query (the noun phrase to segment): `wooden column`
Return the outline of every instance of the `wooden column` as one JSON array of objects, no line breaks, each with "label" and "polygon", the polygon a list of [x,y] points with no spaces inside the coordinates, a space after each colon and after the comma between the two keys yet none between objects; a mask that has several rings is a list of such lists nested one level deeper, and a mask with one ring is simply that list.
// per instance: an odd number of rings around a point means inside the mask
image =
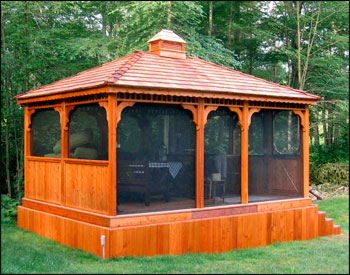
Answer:
[{"label": "wooden column", "polygon": [[116,152],[117,154],[117,134],[116,130],[117,126],[117,94],[108,94],[108,110],[107,114],[108,124],[108,151],[109,169],[108,167],[109,173],[109,189],[108,187],[109,193],[108,197],[109,199],[108,208],[109,215],[113,215],[113,216],[117,214],[117,157]]},{"label": "wooden column", "polygon": [[303,151],[303,179],[304,177],[303,194],[304,198],[308,198],[309,196],[309,108],[306,104],[304,115],[304,126],[302,127]]},{"label": "wooden column", "polygon": [[61,128],[61,204],[64,205],[66,204],[66,191],[65,170],[65,165],[64,160],[69,157],[69,117],[70,113],[75,107],[74,105],[70,106],[67,106],[65,102],[62,102],[61,106],[59,107],[55,107],[54,110],[58,112],[59,112],[60,116]]},{"label": "wooden column", "polygon": [[196,208],[204,208],[204,135],[205,125],[207,121],[208,114],[212,111],[216,110],[219,107],[215,106],[209,106],[205,108],[204,103],[204,99],[199,99],[197,109],[195,105],[187,104],[182,104],[183,108],[191,111],[193,115],[193,121],[196,126]]},{"label": "wooden column", "polygon": [[308,198],[309,196],[309,109],[308,105],[305,105],[305,110],[301,111],[297,110],[298,111],[293,111],[294,114],[299,116],[300,120],[300,124],[302,129],[302,141],[303,151],[302,149],[303,155],[303,197]]},{"label": "wooden column", "polygon": [[249,120],[249,108],[248,103],[249,102],[245,101],[243,107],[242,117],[241,132],[241,203],[243,204],[247,204],[248,202],[248,142]]},{"label": "wooden column", "polygon": [[35,109],[29,109],[26,105],[24,108],[24,197],[27,197],[27,187],[26,189],[27,184],[26,183],[28,179],[28,175],[27,177],[28,172],[27,157],[31,155],[31,118],[35,111]]},{"label": "wooden column", "polygon": [[197,120],[198,123],[196,129],[196,208],[204,208],[204,130],[205,126],[204,121],[204,100],[199,98],[199,102],[197,114],[198,119]]}]

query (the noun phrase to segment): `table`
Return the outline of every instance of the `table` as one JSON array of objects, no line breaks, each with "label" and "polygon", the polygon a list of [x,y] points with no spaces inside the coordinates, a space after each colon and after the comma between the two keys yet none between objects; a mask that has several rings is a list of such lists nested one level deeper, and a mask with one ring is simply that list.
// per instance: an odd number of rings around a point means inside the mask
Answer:
[{"label": "table", "polygon": [[170,174],[174,180],[182,168],[183,166],[181,162],[149,162],[149,168],[168,168]]}]

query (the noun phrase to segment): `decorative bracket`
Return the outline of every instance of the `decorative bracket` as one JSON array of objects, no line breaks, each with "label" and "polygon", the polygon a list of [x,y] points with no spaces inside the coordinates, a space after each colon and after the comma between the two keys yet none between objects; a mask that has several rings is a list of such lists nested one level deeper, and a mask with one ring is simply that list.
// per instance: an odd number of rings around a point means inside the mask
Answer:
[{"label": "decorative bracket", "polygon": [[105,109],[106,113],[107,122],[109,119],[109,114],[108,116],[109,111],[108,106],[108,102],[106,101],[102,101],[104,102],[98,102],[99,106]]},{"label": "decorative bracket", "polygon": [[244,126],[245,128],[243,121],[243,112],[241,108],[239,107],[230,107],[232,106],[228,107],[230,111],[235,112],[237,114],[239,123],[241,128],[241,132],[244,131]]},{"label": "decorative bracket", "polygon": [[63,129],[67,131],[68,129],[69,131],[68,123],[69,125],[69,118],[71,111],[73,111],[75,109],[76,105],[72,105],[70,106],[65,106],[65,116],[64,120]]},{"label": "decorative bracket", "polygon": [[135,103],[136,102],[124,101],[123,101],[117,105],[116,116],[116,127],[121,119],[121,115],[123,110],[128,107],[132,107]]},{"label": "decorative bracket", "polygon": [[32,122],[31,118],[34,113],[35,113],[36,109],[26,109],[25,122],[25,129],[26,131],[30,131],[31,129],[31,122]]},{"label": "decorative bracket", "polygon": [[54,110],[58,112],[59,112],[60,116],[61,124],[62,129],[66,131],[70,128],[68,126],[69,122],[69,116],[71,111],[73,111],[76,106],[77,105],[69,105],[71,106],[61,105],[63,106],[55,107]]},{"label": "decorative bracket", "polygon": [[54,107],[54,110],[59,113],[60,117],[60,118],[61,126],[63,121],[64,121],[64,106],[57,106],[59,107]]},{"label": "decorative bracket", "polygon": [[251,123],[251,118],[253,114],[260,111],[260,108],[251,108],[250,110],[249,108],[248,115],[248,129]]},{"label": "decorative bracket", "polygon": [[217,110],[219,106],[207,106],[206,108],[205,106],[203,117],[203,126],[204,128],[207,122],[208,116],[210,112],[215,111]]},{"label": "decorative bracket", "polygon": [[181,104],[183,108],[192,112],[193,116],[193,121],[196,127],[197,132],[199,130],[198,115],[198,110],[196,106],[195,105],[185,104]]},{"label": "decorative bracket", "polygon": [[305,118],[305,111],[299,110],[293,110],[293,112],[294,114],[299,116],[300,118],[300,123],[302,127],[302,131],[304,132],[306,131]]}]

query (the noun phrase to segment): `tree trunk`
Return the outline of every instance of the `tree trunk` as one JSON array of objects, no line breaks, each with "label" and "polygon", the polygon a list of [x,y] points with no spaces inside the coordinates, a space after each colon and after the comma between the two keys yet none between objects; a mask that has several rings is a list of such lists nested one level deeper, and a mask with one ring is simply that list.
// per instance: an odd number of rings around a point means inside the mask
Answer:
[{"label": "tree trunk", "polygon": [[325,102],[323,102],[322,107],[323,107],[322,110],[322,118],[321,116],[323,129],[324,142],[325,146],[328,146],[327,135],[326,117],[326,109]]},{"label": "tree trunk", "polygon": [[301,49],[300,32],[300,2],[298,1],[296,1],[296,5],[297,23],[297,51],[298,69],[298,88],[300,88],[301,82]]},{"label": "tree trunk", "polygon": [[334,144],[337,145],[339,141],[339,130],[340,114],[340,108],[339,104],[337,104],[335,110],[335,118],[334,129],[335,127],[334,132]]},{"label": "tree trunk", "polygon": [[173,2],[169,1],[168,8],[167,25],[169,30],[171,27],[171,13],[172,3]]},{"label": "tree trunk", "polygon": [[334,119],[334,110],[333,105],[332,103],[328,103],[328,136],[329,147],[333,145],[333,141]]},{"label": "tree trunk", "polygon": [[319,136],[319,132],[318,121],[319,123],[318,116],[318,111],[316,111],[315,114],[315,118],[316,124],[314,128],[314,138],[315,144],[318,148],[320,144]]},{"label": "tree trunk", "polygon": [[[290,76],[289,85],[294,88],[298,88],[299,87],[298,74],[299,76],[298,63],[298,58],[291,58],[290,61],[289,68],[291,68],[289,78]],[[300,10],[297,9],[294,2],[290,1],[284,1],[287,13],[289,18],[295,18],[296,22],[298,21],[296,17],[298,13],[300,16]],[[291,35],[290,44],[290,48],[298,54],[301,53],[297,50],[300,50],[298,46],[298,33],[296,30],[295,35]],[[297,28],[297,24],[295,25],[289,26],[289,28]],[[299,3],[298,6],[300,6]]]},{"label": "tree trunk", "polygon": [[229,18],[228,33],[228,43],[227,48],[231,50],[232,36],[232,3],[234,2],[230,1],[230,13]]},{"label": "tree trunk", "polygon": [[275,82],[276,84],[277,80],[277,73],[278,65],[277,62],[274,66],[274,69],[273,82]]},{"label": "tree trunk", "polygon": [[[8,79],[7,62],[5,60],[4,76],[4,82],[5,102],[6,115],[5,126],[5,160],[6,176],[6,180],[8,191],[8,196],[12,198],[11,185],[10,171],[9,152],[9,119],[10,117],[9,104],[8,83]],[[1,27],[2,39],[3,51],[3,55],[4,61],[7,57],[6,52],[6,45],[4,29],[3,14],[3,10],[1,10]]]},{"label": "tree trunk", "polygon": [[[25,9],[24,16],[24,34],[25,42],[24,51],[26,56],[29,57],[29,51],[28,26],[28,1],[25,1],[24,4],[24,11]],[[29,76],[26,64],[23,66],[24,70],[24,76],[25,74],[24,81],[24,90],[26,93],[29,89]]]},{"label": "tree trunk", "polygon": [[107,17],[106,6],[106,2],[102,2],[101,12],[102,22],[102,36],[105,37],[107,36],[107,20],[108,22]]},{"label": "tree trunk", "polygon": [[209,26],[208,35],[211,36],[212,34],[212,25],[213,9],[213,2],[211,1],[209,1]]},{"label": "tree trunk", "polygon": [[[23,147],[22,149],[23,141],[23,136],[18,134],[18,130],[23,128],[22,127],[18,127],[18,120],[15,113],[11,111],[11,120],[13,125],[14,141],[16,153],[16,182],[17,180],[16,192],[18,196],[19,200],[21,197],[21,187],[22,171],[21,166],[22,168],[22,157]],[[10,93],[9,93],[11,98],[13,97],[14,93],[15,90],[13,81],[11,76],[9,76],[10,83],[9,88]]]},{"label": "tree trunk", "polygon": [[[240,30],[237,28],[235,28],[234,31],[234,36],[235,52],[237,55],[239,59],[240,56]],[[233,17],[235,22],[238,24],[240,19],[240,2],[238,1],[232,1],[234,5],[235,11],[234,17]]]}]

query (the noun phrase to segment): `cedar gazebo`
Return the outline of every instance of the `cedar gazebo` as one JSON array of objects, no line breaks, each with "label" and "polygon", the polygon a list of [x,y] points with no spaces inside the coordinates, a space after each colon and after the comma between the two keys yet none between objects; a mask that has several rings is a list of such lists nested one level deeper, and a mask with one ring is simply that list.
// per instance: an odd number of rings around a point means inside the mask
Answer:
[{"label": "cedar gazebo", "polygon": [[329,234],[340,234],[340,228],[313,204],[309,196],[309,104],[314,105],[319,97],[305,92],[276,84],[193,57],[185,56],[185,41],[170,30],[163,30],[149,40],[149,52],[136,51],[132,54],[15,97],[25,107],[25,193],[22,206],[18,206],[18,226],[71,247],[78,247],[104,258],[128,255],[149,255],[228,251],[232,249],[266,245],[279,241],[305,240]]}]

